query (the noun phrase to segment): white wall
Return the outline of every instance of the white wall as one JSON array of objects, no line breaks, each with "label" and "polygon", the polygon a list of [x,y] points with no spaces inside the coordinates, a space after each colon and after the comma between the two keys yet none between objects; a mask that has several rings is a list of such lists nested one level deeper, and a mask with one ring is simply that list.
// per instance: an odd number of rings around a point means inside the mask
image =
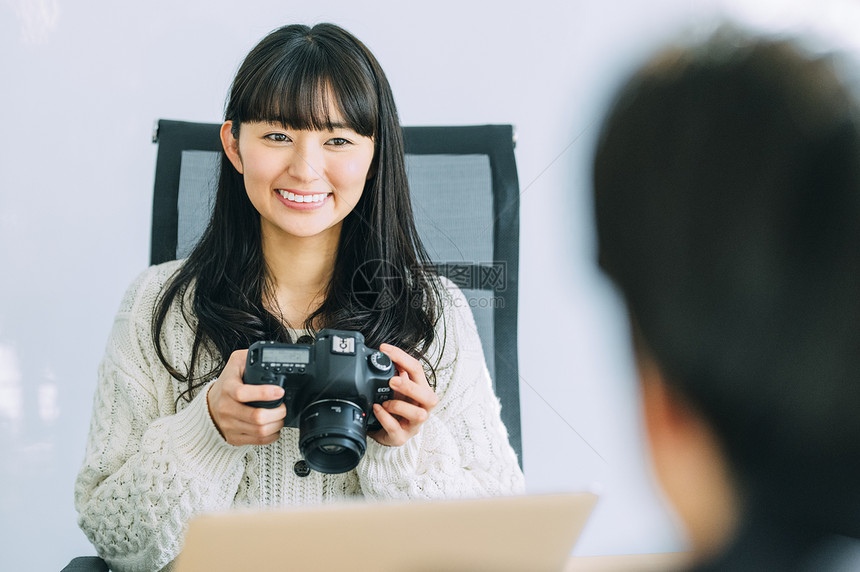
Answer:
[{"label": "white wall", "polygon": [[[128,6],[104,1],[6,0],[0,4],[0,400],[0,540],[4,569],[59,570],[72,556],[95,553],[77,527],[72,501],[74,478],[82,457],[98,363],[119,298],[133,277],[147,265],[155,146],[148,141],[155,118],[219,121],[230,80],[242,57],[264,34],[283,23],[333,21],[352,31],[373,49],[390,78],[405,125],[514,123],[520,136],[516,150],[522,194],[520,362],[526,478],[531,491],[599,489],[603,497],[575,552],[597,554],[667,551],[684,546],[652,489],[641,446],[632,372],[618,300],[594,269],[588,195],[588,161],[607,95],[627,68],[669,31],[698,20],[720,3],[737,12],[740,2],[678,0],[574,2],[535,0],[507,7],[438,1],[411,8],[402,3],[364,5],[340,0],[325,3],[211,0],[138,2]],[[821,3],[829,23],[846,30],[858,15],[848,2]],[[779,8],[781,26],[807,19],[800,0]],[[771,23],[768,3],[759,1],[760,10],[743,8],[751,20]]]}]

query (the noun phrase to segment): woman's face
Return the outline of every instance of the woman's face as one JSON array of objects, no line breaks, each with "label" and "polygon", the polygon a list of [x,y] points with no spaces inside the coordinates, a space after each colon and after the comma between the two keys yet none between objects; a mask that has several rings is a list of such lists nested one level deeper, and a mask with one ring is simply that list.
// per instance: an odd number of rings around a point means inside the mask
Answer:
[{"label": "woman's face", "polygon": [[340,114],[335,111],[331,119],[333,130],[312,131],[288,129],[278,123],[254,122],[241,124],[238,141],[231,134],[232,122],[225,122],[221,132],[225,150],[233,165],[243,176],[249,199],[260,214],[263,239],[276,239],[280,236],[313,237],[331,233],[337,238],[343,220],[359,201],[372,164],[374,153],[374,138],[362,136],[346,126]]}]

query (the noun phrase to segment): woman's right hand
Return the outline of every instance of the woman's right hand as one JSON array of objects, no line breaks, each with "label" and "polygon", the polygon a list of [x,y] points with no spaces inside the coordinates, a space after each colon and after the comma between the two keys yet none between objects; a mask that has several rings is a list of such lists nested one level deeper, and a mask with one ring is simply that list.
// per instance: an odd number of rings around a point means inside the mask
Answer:
[{"label": "woman's right hand", "polygon": [[282,402],[277,408],[271,409],[247,405],[248,402],[277,400],[283,397],[285,391],[278,385],[255,385],[245,384],[242,380],[246,363],[247,349],[233,352],[217,380],[209,388],[207,398],[210,415],[216,427],[227,442],[233,445],[263,445],[277,441],[287,410]]}]

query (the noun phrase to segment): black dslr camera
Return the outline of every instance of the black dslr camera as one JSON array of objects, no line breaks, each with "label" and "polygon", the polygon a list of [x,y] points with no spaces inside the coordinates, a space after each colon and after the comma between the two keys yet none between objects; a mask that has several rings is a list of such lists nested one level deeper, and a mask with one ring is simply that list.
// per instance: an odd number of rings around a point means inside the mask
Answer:
[{"label": "black dslr camera", "polygon": [[325,329],[318,333],[312,345],[290,344],[266,341],[255,342],[249,349],[243,381],[247,384],[275,384],[285,388],[283,399],[266,402],[250,402],[252,406],[274,408],[285,402],[287,413],[283,425],[299,428],[299,447],[310,468],[323,473],[342,473],[353,469],[364,455],[366,448],[366,432],[381,428],[372,411],[372,405],[390,399],[392,392],[388,381],[396,373],[390,358],[381,352],[365,347],[363,335],[359,332]]}]

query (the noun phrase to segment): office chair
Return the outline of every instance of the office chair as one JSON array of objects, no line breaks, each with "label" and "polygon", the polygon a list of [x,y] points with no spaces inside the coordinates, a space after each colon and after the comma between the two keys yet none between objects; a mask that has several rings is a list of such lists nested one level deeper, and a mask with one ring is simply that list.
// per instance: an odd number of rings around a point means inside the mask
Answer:
[{"label": "office chair", "polygon": [[[404,127],[407,175],[409,179],[416,227],[438,274],[446,276],[459,287],[469,302],[478,329],[494,388],[502,406],[501,416],[522,467],[522,449],[519,394],[517,329],[519,229],[519,189],[514,152],[514,133],[511,125],[484,125],[447,127]],[[205,229],[213,206],[221,152],[220,123],[193,123],[161,119],[156,123],[152,139],[158,146],[154,192],[150,264],[157,264],[187,256]]]}]

